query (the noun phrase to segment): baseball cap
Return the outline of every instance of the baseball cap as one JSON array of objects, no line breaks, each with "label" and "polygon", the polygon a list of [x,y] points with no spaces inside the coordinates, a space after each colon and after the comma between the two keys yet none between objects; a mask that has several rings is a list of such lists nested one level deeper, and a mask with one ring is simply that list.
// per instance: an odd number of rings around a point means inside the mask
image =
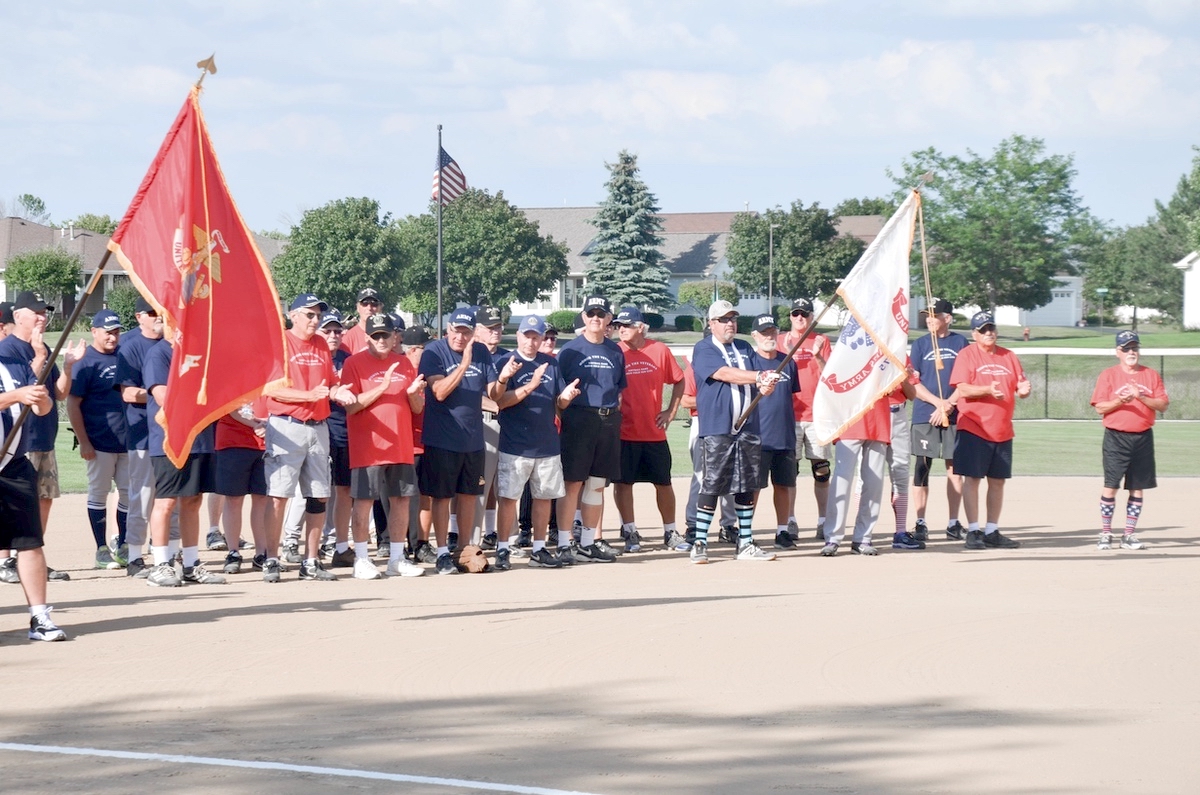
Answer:
[{"label": "baseball cap", "polygon": [[118,314],[114,311],[105,309],[96,313],[92,321],[92,328],[108,331],[116,330],[122,328],[122,324]]},{"label": "baseball cap", "polygon": [[496,306],[485,305],[480,307],[475,316],[475,324],[489,327],[503,324],[501,309]]},{"label": "baseball cap", "polygon": [[323,313],[329,310],[328,305],[313,294],[299,294],[290,305],[289,312],[307,308],[318,308]]},{"label": "baseball cap", "polygon": [[424,345],[430,341],[431,337],[427,329],[423,326],[413,326],[415,327],[404,329],[402,336],[402,344],[411,346]]},{"label": "baseball cap", "polygon": [[0,302],[0,324],[16,323],[13,315],[13,302]]},{"label": "baseball cap", "polygon": [[990,325],[995,326],[995,321],[992,313],[985,311],[980,311],[973,315],[970,322],[971,331],[977,330],[986,325]]},{"label": "baseball cap", "polygon": [[[932,314],[953,314],[953,305],[947,300],[938,298],[933,300],[932,309]],[[928,307],[921,310],[922,315],[931,313]]]},{"label": "baseball cap", "polygon": [[29,291],[19,292],[13,306],[14,310],[21,309],[29,309],[36,312],[47,311],[52,311],[54,307],[47,304],[40,293]]},{"label": "baseball cap", "polygon": [[631,306],[627,306],[622,308],[612,322],[614,325],[625,326],[635,323],[640,323],[644,321],[641,311],[635,307]]},{"label": "baseball cap", "polygon": [[364,288],[357,293],[356,302],[361,304],[365,301],[374,301],[382,303],[377,291],[373,288]]},{"label": "baseball cap", "polygon": [[385,313],[381,313],[369,317],[366,322],[365,329],[366,336],[372,336],[378,333],[384,332],[391,333],[394,331],[394,325],[391,316]]},{"label": "baseball cap", "polygon": [[539,335],[544,335],[546,332],[546,323],[541,317],[534,315],[528,315],[521,323],[519,329],[519,333],[535,332]]},{"label": "baseball cap", "polygon": [[406,328],[406,323],[399,313],[388,313],[391,318],[394,330],[401,331]]},{"label": "baseball cap", "polygon": [[798,298],[792,301],[790,313],[801,312],[810,315],[812,314],[814,310],[812,302],[808,299],[804,298]]},{"label": "baseball cap", "polygon": [[1136,331],[1125,330],[1116,334],[1116,346],[1123,349],[1135,344],[1140,347],[1140,338]]},{"label": "baseball cap", "polygon": [[582,312],[585,316],[590,310],[597,309],[601,309],[608,314],[612,314],[611,305],[604,296],[594,295],[586,298],[583,307]]},{"label": "baseball cap", "polygon": [[322,328],[332,324],[337,324],[338,326],[342,326],[342,318],[340,313],[336,310],[330,310],[323,314],[320,319],[319,327]]},{"label": "baseball cap", "polygon": [[731,313],[738,314],[731,303],[723,300],[719,300],[710,305],[707,315],[709,320],[721,318]]},{"label": "baseball cap", "polygon": [[156,312],[155,308],[150,303],[148,300],[139,294],[139,295],[135,303],[135,314],[140,314],[145,313]]},{"label": "baseball cap", "polygon": [[449,321],[450,326],[473,328],[475,324],[475,312],[468,308],[461,308],[453,312]]},{"label": "baseball cap", "polygon": [[773,316],[769,314],[757,316],[752,327],[754,331],[761,332],[769,328],[777,328],[777,325]]}]

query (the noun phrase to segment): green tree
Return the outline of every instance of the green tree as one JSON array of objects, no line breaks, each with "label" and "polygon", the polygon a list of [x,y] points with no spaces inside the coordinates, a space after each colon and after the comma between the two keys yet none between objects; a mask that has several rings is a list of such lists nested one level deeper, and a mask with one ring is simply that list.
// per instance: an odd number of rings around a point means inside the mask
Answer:
[{"label": "green tree", "polygon": [[[714,283],[711,279],[706,281],[689,281],[681,283],[678,290],[678,304],[692,304],[704,314],[713,302]],[[718,281],[716,284],[717,300],[725,300],[736,306],[739,301],[740,293],[736,284],[726,281]]]},{"label": "green tree", "polygon": [[[567,246],[539,233],[539,228],[505,198],[502,191],[492,195],[486,190],[470,189],[443,208],[443,308],[447,311],[459,302],[474,304],[481,295],[502,308],[511,302],[535,302],[568,275]],[[437,251],[436,206],[431,203],[431,212],[418,216],[410,216],[396,225],[396,232],[409,263],[405,273],[401,302],[406,310],[433,315],[437,307],[436,255]]]},{"label": "green tree", "polygon": [[1200,250],[1200,147],[1192,147],[1196,153],[1193,158],[1191,171],[1181,177],[1172,198],[1165,204],[1156,200],[1157,219],[1163,226],[1170,243],[1169,247],[1171,262],[1176,262],[1192,250]]},{"label": "green tree", "polygon": [[1081,203],[1072,183],[1076,175],[1071,156],[1047,155],[1043,140],[1016,135],[1001,141],[989,158],[967,150],[966,157],[946,156],[931,147],[904,159],[900,175],[887,171],[899,187],[897,201],[930,170],[935,181],[923,189],[923,210],[930,265],[930,278],[934,294],[960,305],[974,303],[991,308],[1005,304],[1030,309],[1049,303],[1055,274],[1072,272],[1091,257],[1090,244],[1098,239],[1095,231],[1098,226]]},{"label": "green tree", "polygon": [[598,229],[590,258],[592,266],[587,275],[588,284],[595,292],[605,295],[615,306],[634,305],[646,308],[668,308],[675,303],[669,291],[670,270],[662,264],[659,209],[656,199],[639,176],[636,156],[622,149],[615,163],[605,164],[611,174],[606,184],[607,196],[595,217],[589,221]]},{"label": "green tree", "polygon": [[135,313],[136,302],[140,294],[136,288],[125,277],[118,277],[114,282],[114,286],[105,293],[105,301],[107,307],[118,314],[125,329],[133,329],[137,324]]},{"label": "green tree", "polygon": [[1092,305],[1101,303],[1096,288],[1107,288],[1103,304],[1110,309],[1122,304],[1134,307],[1132,326],[1137,329],[1137,308],[1156,309],[1174,319],[1182,315],[1182,272],[1174,267],[1175,242],[1164,224],[1152,221],[1146,224],[1122,229],[1108,239],[1085,271],[1085,291]]},{"label": "green tree", "polygon": [[[733,220],[727,254],[733,279],[745,293],[767,293],[772,282],[774,296],[785,298],[814,297],[831,293],[861,255],[864,245],[858,238],[839,236],[836,227],[837,216],[814,203],[807,207],[797,199],[787,211],[776,207],[762,214],[740,213]],[[773,257],[769,251],[772,225],[777,225],[773,235]]]},{"label": "green tree", "polygon": [[111,236],[115,231],[118,225],[118,221],[113,219],[108,214],[101,215],[89,213],[84,213],[68,223],[78,228],[92,231],[104,235]]},{"label": "green tree", "polygon": [[51,246],[15,255],[9,258],[5,271],[5,282],[17,291],[29,290],[39,292],[53,305],[60,306],[63,294],[74,295],[83,278],[82,260],[80,256],[57,247]]},{"label": "green tree", "polygon": [[378,202],[368,198],[347,198],[331,202],[319,208],[305,212],[298,225],[291,229],[290,244],[272,263],[278,292],[286,305],[295,295],[306,292],[314,293],[332,306],[347,311],[354,308],[357,292],[366,287],[375,287],[389,305],[398,300],[407,263],[400,238],[393,226],[389,215],[381,214]]},{"label": "green tree", "polygon": [[846,216],[881,215],[889,218],[899,206],[890,198],[873,198],[867,197],[862,199],[854,198],[845,200],[834,208],[833,214],[839,217]]}]

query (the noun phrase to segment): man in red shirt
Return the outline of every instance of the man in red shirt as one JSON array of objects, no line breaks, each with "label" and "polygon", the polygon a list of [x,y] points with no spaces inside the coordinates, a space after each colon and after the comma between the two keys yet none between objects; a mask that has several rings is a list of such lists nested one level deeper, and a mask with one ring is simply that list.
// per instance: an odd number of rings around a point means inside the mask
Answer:
[{"label": "man in red shirt", "polygon": [[[968,520],[968,530],[965,542],[966,549],[1017,548],[1020,542],[1002,535],[997,527],[1002,507],[1005,480],[1011,477],[1014,402],[1012,397],[1027,398],[1032,390],[1016,354],[997,345],[997,331],[993,314],[982,310],[971,318],[973,342],[958,354],[949,381],[954,390],[948,402],[959,409],[953,470],[963,477],[963,507]],[[981,480],[986,477],[988,482],[986,505],[986,524],[982,532],[979,527],[979,495]]]},{"label": "man in red shirt", "polygon": [[1111,526],[1115,508],[1115,498],[1123,477],[1128,494],[1122,548],[1137,550],[1145,548],[1136,535],[1136,526],[1141,513],[1144,489],[1156,488],[1155,460],[1152,429],[1158,412],[1166,412],[1170,402],[1158,372],[1140,365],[1140,338],[1135,331],[1122,331],[1116,335],[1116,356],[1119,363],[1100,374],[1090,403],[1102,417],[1105,431],[1102,449],[1104,480],[1100,506],[1102,526],[1098,544],[1100,550],[1110,549],[1112,541]]},{"label": "man in red shirt", "polygon": [[[813,332],[793,355],[796,364],[800,390],[793,398],[796,421],[796,454],[798,462],[801,458],[808,458],[814,482],[814,495],[818,513],[816,539],[824,539],[824,526],[831,474],[829,461],[832,456],[832,445],[820,445],[813,428],[813,403],[818,379],[831,351],[831,346],[827,337]],[[807,298],[799,298],[792,301],[791,328],[780,343],[780,350],[789,351],[813,322],[813,305]],[[795,517],[796,488],[792,488],[792,514],[789,518],[789,534],[795,539],[799,532]]]},{"label": "man in red shirt", "polygon": [[[665,431],[678,411],[683,395],[683,373],[670,349],[664,344],[646,337],[647,326],[640,311],[631,306],[622,309],[611,323],[617,327],[625,360],[626,388],[622,394],[620,439],[621,443],[621,477],[614,482],[614,500],[622,521],[621,534],[628,552],[641,551],[641,539],[635,523],[633,499],[633,483],[646,482],[654,484],[657,504],[666,537],[676,532],[676,503],[671,477],[672,459]],[[672,385],[668,407],[663,409],[663,391],[666,384]]]},{"label": "man in red shirt", "polygon": [[376,290],[368,287],[363,289],[358,293],[356,303],[359,319],[355,325],[345,330],[340,343],[340,349],[345,351],[349,354],[354,354],[367,349],[367,340],[366,325],[369,318],[378,315],[382,310],[382,303]]},{"label": "man in red shirt", "polygon": [[331,398],[344,405],[354,404],[354,395],[339,386],[328,345],[322,338],[314,339],[321,316],[329,307],[313,294],[301,294],[290,304],[289,315],[293,325],[285,334],[291,386],[275,388],[267,397],[268,422],[265,435],[265,473],[272,502],[266,561],[263,568],[264,582],[279,582],[281,569],[277,555],[287,501],[299,487],[306,504],[306,558],[301,564],[300,579],[332,580],[337,578],[320,565],[318,551],[325,510],[331,487],[328,429],[325,422],[329,415]]}]

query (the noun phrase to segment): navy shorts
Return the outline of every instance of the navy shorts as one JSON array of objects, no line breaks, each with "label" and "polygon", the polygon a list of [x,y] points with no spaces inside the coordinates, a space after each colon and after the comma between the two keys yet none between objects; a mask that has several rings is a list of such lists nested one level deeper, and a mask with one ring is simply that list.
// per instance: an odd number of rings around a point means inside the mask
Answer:
[{"label": "navy shorts", "polygon": [[484,491],[484,474],[485,450],[466,453],[451,451],[431,446],[427,443],[417,469],[417,481],[420,494],[436,499],[447,499],[459,495],[480,496]]},{"label": "navy shorts", "polygon": [[266,495],[265,463],[263,457],[263,451],[251,448],[225,448],[214,453],[215,475],[215,493],[231,497],[243,497],[247,495]]},{"label": "navy shorts", "polygon": [[623,484],[650,483],[657,485],[670,485],[672,461],[669,445],[667,441],[653,442],[621,441],[621,477],[614,482]]},{"label": "navy shorts", "polygon": [[1002,442],[995,442],[984,439],[968,431],[959,429],[956,434],[953,464],[954,472],[962,477],[1007,479],[1012,477],[1012,439]]},{"label": "navy shorts", "polygon": [[182,469],[177,469],[166,456],[151,456],[156,488],[155,495],[156,499],[192,497],[215,492],[216,487],[212,453],[193,453],[188,456]]}]

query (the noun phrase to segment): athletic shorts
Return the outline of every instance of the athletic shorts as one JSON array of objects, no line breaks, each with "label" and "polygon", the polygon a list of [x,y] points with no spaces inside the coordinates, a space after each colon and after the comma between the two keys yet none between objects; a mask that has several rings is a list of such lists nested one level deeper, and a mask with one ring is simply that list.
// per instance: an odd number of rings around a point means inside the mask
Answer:
[{"label": "athletic shorts", "polygon": [[957,431],[953,464],[954,472],[962,477],[1007,479],[1012,477],[1012,439],[1002,442],[992,442],[967,431]]},{"label": "athletic shorts", "polygon": [[43,546],[43,530],[40,517],[39,496],[37,492],[37,473],[32,463],[23,455],[13,458],[0,474],[0,549],[23,550],[37,549]]},{"label": "athletic shorts", "polygon": [[934,426],[928,423],[912,425],[910,434],[911,446],[911,455],[947,461],[954,461],[956,426],[952,424],[947,427]]},{"label": "athletic shorts", "polygon": [[600,409],[571,405],[562,413],[561,449],[564,478],[566,482],[582,482],[590,476],[600,477],[610,481],[618,480],[621,476],[620,430],[621,422],[621,412],[614,409],[603,415]]},{"label": "athletic shorts", "polygon": [[359,500],[398,497],[418,497],[416,470],[412,464],[387,464],[356,468],[350,471],[350,490],[352,499]]},{"label": "athletic shorts", "polygon": [[769,474],[771,484],[777,487],[791,488],[797,484],[798,465],[795,450],[769,450],[763,449],[761,469],[764,488]]},{"label": "athletic shorts", "polygon": [[702,448],[700,486],[700,493],[707,495],[723,495],[759,491],[765,484],[761,477],[762,454],[760,436],[743,433],[736,435],[717,435],[702,437],[698,440]]},{"label": "athletic shorts", "polygon": [[182,469],[177,469],[166,456],[152,456],[151,461],[155,479],[155,499],[192,497],[215,492],[215,472],[212,453],[193,453],[188,456]]},{"label": "athletic shorts", "polygon": [[1156,469],[1152,428],[1142,432],[1126,432],[1105,428],[1102,446],[1102,456],[1105,489],[1121,489],[1123,477],[1126,490],[1140,490],[1156,488]]},{"label": "athletic shorts", "polygon": [[330,459],[331,479],[333,487],[349,487],[351,483],[351,469],[349,463],[349,446],[332,445],[330,451]]},{"label": "athletic shorts", "polygon": [[426,444],[417,472],[417,480],[420,494],[436,499],[447,499],[459,495],[478,496],[483,494],[485,454],[484,450],[465,453],[446,450]]},{"label": "athletic shorts", "polygon": [[561,458],[557,456],[533,458],[500,452],[497,473],[497,496],[504,499],[520,500],[528,483],[532,499],[547,500],[557,499],[566,495]]},{"label": "athletic shorts", "polygon": [[664,441],[657,442],[621,441],[621,476],[614,482],[626,484],[641,483],[651,483],[657,485],[671,485],[671,477],[672,459],[668,442]]},{"label": "athletic shorts", "polygon": [[327,424],[323,422],[312,424],[295,422],[284,416],[271,415],[268,420],[265,439],[265,473],[270,497],[289,498],[295,496],[298,485],[302,497],[328,499],[331,495],[330,448]]},{"label": "athletic shorts", "polygon": [[263,451],[252,448],[239,448],[235,447],[218,450],[213,454],[215,469],[215,493],[231,497],[243,497],[247,495],[267,495]]},{"label": "athletic shorts", "polygon": [[833,456],[833,444],[820,445],[818,440],[814,423],[798,421],[795,423],[796,437],[796,456],[797,460],[804,458],[812,460],[831,460]]},{"label": "athletic shorts", "polygon": [[28,452],[27,457],[33,465],[37,475],[37,489],[39,500],[56,499],[61,496],[57,463],[55,450],[45,452]]}]

